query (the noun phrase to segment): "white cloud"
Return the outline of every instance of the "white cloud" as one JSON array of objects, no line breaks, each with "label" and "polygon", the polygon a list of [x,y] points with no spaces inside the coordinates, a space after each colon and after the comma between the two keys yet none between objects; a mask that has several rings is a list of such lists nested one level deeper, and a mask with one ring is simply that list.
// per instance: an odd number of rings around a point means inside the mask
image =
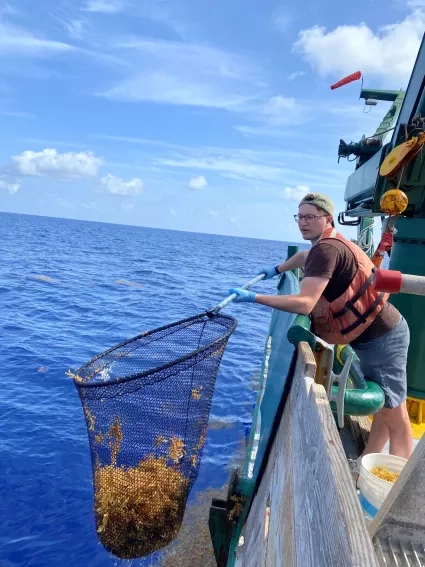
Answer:
[{"label": "white cloud", "polygon": [[204,157],[183,157],[180,159],[157,158],[156,162],[160,165],[171,167],[197,169],[209,170],[218,172],[221,176],[231,176],[238,175],[245,178],[256,179],[261,179],[273,181],[277,181],[283,177],[284,170],[278,167],[268,165],[259,163],[250,163],[247,159],[229,158],[221,156],[208,156]]},{"label": "white cloud", "polygon": [[211,83],[200,83],[202,78],[198,77],[198,84],[189,78],[190,73],[186,73],[187,77],[181,77],[159,71],[157,72],[149,72],[133,77],[108,91],[100,94],[106,98],[133,102],[140,101],[174,105],[207,107],[235,111],[242,109],[249,101],[248,97],[237,94],[228,93],[225,89],[220,89],[219,85]]},{"label": "white cloud", "polygon": [[88,12],[96,12],[108,14],[115,14],[119,12],[124,8],[126,4],[126,0],[89,0],[86,5],[87,6],[83,9]]},{"label": "white cloud", "polygon": [[169,104],[216,108],[232,111],[250,110],[258,95],[258,78],[259,72],[250,61],[241,56],[202,44],[175,41],[140,39],[130,39],[114,45],[115,49],[121,53],[132,66],[132,71],[121,83],[98,95],[108,98],[126,101],[146,101]]},{"label": "white cloud", "polygon": [[71,39],[82,40],[85,34],[86,28],[87,23],[82,19],[74,19],[68,21],[64,20],[60,20]]},{"label": "white cloud", "polygon": [[380,27],[376,32],[371,29],[364,23],[356,26],[343,25],[329,31],[324,26],[315,26],[301,31],[293,47],[294,51],[302,55],[320,75],[341,77],[359,70],[364,74],[377,79],[386,84],[395,84],[395,88],[405,87],[414,64],[425,26],[425,12],[420,9],[414,9],[401,22]]},{"label": "white cloud", "polygon": [[132,210],[134,208],[135,204],[136,203],[132,203],[122,202],[121,204],[121,208],[124,210]]},{"label": "white cloud", "polygon": [[299,77],[306,75],[306,72],[302,71],[296,71],[298,72],[294,72],[289,75],[288,78],[289,81],[292,81]]},{"label": "white cloud", "polygon": [[240,125],[232,127],[237,131],[245,137],[250,138],[259,136],[272,137],[279,138],[288,136],[288,133],[278,128],[267,126],[258,126]]},{"label": "white cloud", "polygon": [[29,120],[38,118],[35,114],[21,111],[1,111],[0,114],[4,116],[8,116],[18,118],[29,119]]},{"label": "white cloud", "polygon": [[218,216],[218,212],[214,210],[209,210],[209,214],[214,217],[214,218]]},{"label": "white cloud", "polygon": [[308,109],[294,98],[281,95],[276,95],[269,98],[261,105],[257,107],[256,112],[251,115],[251,125],[247,124],[234,126],[234,129],[238,131],[245,136],[275,136],[280,137],[282,134],[282,128],[286,126],[293,126],[304,122],[308,116]]},{"label": "white cloud", "polygon": [[11,183],[0,179],[0,189],[3,189],[8,191],[10,195],[12,195],[16,193],[20,188],[20,183],[18,182]]},{"label": "white cloud", "polygon": [[47,148],[38,152],[28,150],[17,156],[13,156],[12,159],[16,170],[19,174],[29,176],[49,176],[61,179],[83,178],[95,177],[102,162],[102,159],[97,157],[90,151],[58,153],[56,149],[51,148]]},{"label": "white cloud", "polygon": [[280,7],[274,10],[273,17],[273,23],[275,28],[279,31],[284,33],[288,31],[289,28],[293,22],[294,18],[286,9]]},{"label": "white cloud", "polygon": [[162,148],[167,148],[175,150],[181,149],[185,149],[185,146],[174,144],[160,140],[155,140],[147,138],[142,138],[122,136],[113,135],[97,134],[91,134],[92,137],[104,140],[107,140],[132,144]]},{"label": "white cloud", "polygon": [[12,6],[7,2],[5,2],[0,8],[0,16],[5,16],[9,15],[16,16],[22,16],[23,14],[16,7]]},{"label": "white cloud", "polygon": [[50,40],[38,37],[23,29],[8,23],[0,22],[0,57],[10,55],[23,55],[33,57],[43,56],[56,53],[64,53],[76,50],[72,45],[62,42]]},{"label": "white cloud", "polygon": [[172,216],[176,216],[176,210],[172,208],[170,208],[169,211]]},{"label": "white cloud", "polygon": [[238,222],[239,218],[239,216],[233,216],[229,217],[229,221],[233,224],[236,224]]},{"label": "white cloud", "polygon": [[159,23],[168,27],[181,37],[186,37],[190,29],[187,18],[182,19],[181,17],[182,13],[181,8],[176,0],[144,0],[132,6],[132,13]]},{"label": "white cloud", "polygon": [[73,209],[75,208],[75,204],[71,202],[61,198],[57,198],[56,201],[59,206],[64,208]]},{"label": "white cloud", "polygon": [[267,119],[268,123],[275,126],[279,126],[289,124],[293,124],[297,122],[301,116],[303,109],[301,105],[293,98],[289,97],[285,97],[281,95],[277,95],[270,98],[265,104],[263,108],[263,112]]},{"label": "white cloud", "polygon": [[48,140],[37,138],[22,138],[20,141],[31,144],[40,145],[61,146],[66,147],[81,148],[82,143],[70,142],[59,140]]},{"label": "white cloud", "polygon": [[[119,142],[139,145],[137,152],[139,159],[144,161],[154,174],[171,175],[173,179],[181,175],[186,186],[188,177],[196,172],[206,177],[210,171],[225,179],[230,179],[246,189],[247,185],[254,187],[265,187],[275,195],[285,186],[312,185],[316,191],[323,187],[331,188],[345,186],[347,172],[340,168],[327,168],[324,164],[323,152],[315,151],[311,149],[296,151],[286,144],[273,144],[261,150],[232,147],[202,146],[191,147],[158,140],[154,140],[103,135],[97,137]],[[326,152],[333,164],[333,153]],[[311,138],[317,144],[317,136]],[[304,132],[301,136],[309,135]]]},{"label": "white cloud", "polygon": [[287,186],[283,191],[282,195],[284,199],[290,200],[299,201],[310,191],[310,187],[305,185],[298,185],[294,187]]},{"label": "white cloud", "polygon": [[143,183],[140,179],[136,178],[126,182],[122,178],[109,174],[101,178],[101,183],[106,189],[108,193],[116,195],[125,196],[135,196],[139,194],[143,189]]},{"label": "white cloud", "polygon": [[191,178],[188,185],[189,189],[194,190],[199,190],[205,188],[207,185],[207,181],[204,176],[201,176],[197,177]]},{"label": "white cloud", "polygon": [[95,210],[99,208],[97,203],[95,202],[91,202],[87,203],[82,201],[81,206],[84,208],[91,210]]}]

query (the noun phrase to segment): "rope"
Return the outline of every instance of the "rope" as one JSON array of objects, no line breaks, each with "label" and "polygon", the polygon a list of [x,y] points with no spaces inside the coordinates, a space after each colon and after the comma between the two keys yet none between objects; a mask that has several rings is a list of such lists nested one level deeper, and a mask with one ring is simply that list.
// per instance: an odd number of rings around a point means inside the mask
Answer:
[{"label": "rope", "polygon": [[362,240],[368,232],[369,230],[373,230],[376,220],[374,217],[373,222],[370,226],[365,227],[360,233],[358,237],[358,245],[367,255],[370,252],[373,246],[373,236],[369,243],[366,242],[368,241],[363,242],[363,240]]}]

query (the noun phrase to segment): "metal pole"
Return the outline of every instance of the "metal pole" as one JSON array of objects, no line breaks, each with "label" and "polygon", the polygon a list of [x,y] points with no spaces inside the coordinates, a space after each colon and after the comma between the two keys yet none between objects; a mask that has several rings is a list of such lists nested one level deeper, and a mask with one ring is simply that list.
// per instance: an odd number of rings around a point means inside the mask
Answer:
[{"label": "metal pole", "polygon": [[403,274],[399,271],[395,270],[384,270],[380,269],[375,272],[374,279],[374,286],[377,291],[383,291],[389,293],[402,293],[425,296],[425,276]]},{"label": "metal pole", "polygon": [[[229,296],[216,306],[211,309],[207,310],[207,315],[211,314],[212,315],[216,315],[219,311],[225,307],[237,297],[237,294],[233,294]],[[265,274],[260,274],[242,286],[240,287],[243,289],[248,289],[256,283],[265,278]]]}]

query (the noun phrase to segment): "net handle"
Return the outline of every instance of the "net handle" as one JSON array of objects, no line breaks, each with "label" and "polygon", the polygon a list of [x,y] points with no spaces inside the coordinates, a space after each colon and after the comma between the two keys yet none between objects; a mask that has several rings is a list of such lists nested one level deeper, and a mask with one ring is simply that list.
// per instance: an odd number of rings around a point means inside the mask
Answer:
[{"label": "net handle", "polygon": [[[217,314],[221,310],[225,307],[237,297],[237,294],[232,294],[226,298],[216,306],[210,309],[206,312],[208,316],[213,316]],[[260,274],[248,282],[241,286],[242,289],[247,289],[254,285],[261,280],[265,278],[265,274]]]}]

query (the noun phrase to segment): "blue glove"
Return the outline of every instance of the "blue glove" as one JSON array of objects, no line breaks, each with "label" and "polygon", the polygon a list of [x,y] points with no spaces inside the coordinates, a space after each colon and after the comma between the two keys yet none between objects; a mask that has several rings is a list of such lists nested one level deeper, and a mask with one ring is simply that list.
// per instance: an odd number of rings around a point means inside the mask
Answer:
[{"label": "blue glove", "polygon": [[257,275],[265,274],[265,280],[269,279],[278,275],[277,269],[277,265],[276,267],[268,268],[264,268],[260,271],[259,271]]},{"label": "blue glove", "polygon": [[237,297],[233,300],[236,302],[255,302],[256,298],[256,294],[254,292],[242,289],[243,288],[232,288],[230,289],[229,290],[228,295],[237,294]]}]

